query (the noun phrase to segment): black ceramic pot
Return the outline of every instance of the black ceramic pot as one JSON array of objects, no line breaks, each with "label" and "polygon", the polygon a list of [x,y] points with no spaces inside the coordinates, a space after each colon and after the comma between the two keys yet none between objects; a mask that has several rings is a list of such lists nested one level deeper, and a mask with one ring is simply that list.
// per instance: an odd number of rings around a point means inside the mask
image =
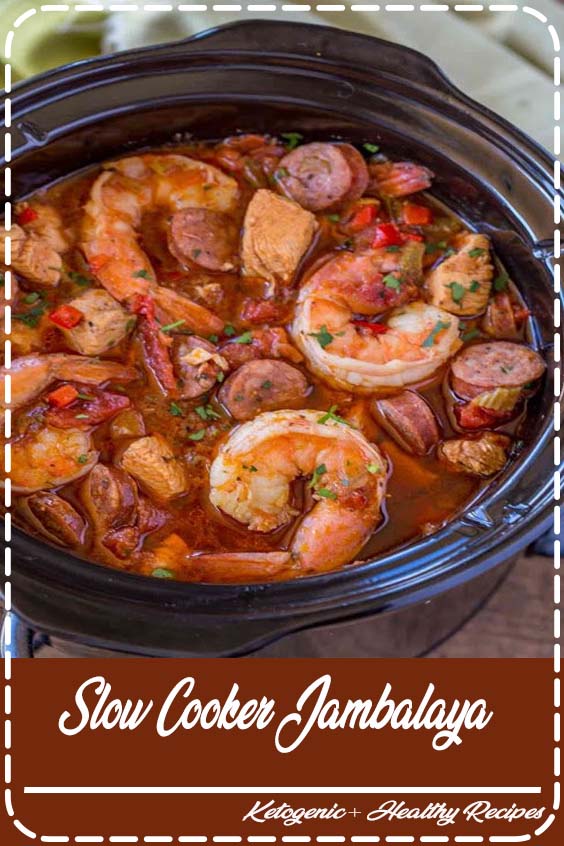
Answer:
[{"label": "black ceramic pot", "polygon": [[[309,138],[344,138],[353,142],[376,140],[399,156],[426,164],[438,175],[432,191],[475,227],[487,232],[534,313],[532,341],[551,363],[553,343],[553,280],[552,269],[553,201],[551,157],[522,133],[454,88],[431,60],[404,47],[326,27],[262,21],[238,23],[212,30],[186,42],[135,51],[75,64],[17,86],[13,93],[13,192],[18,199],[68,174],[128,151],[172,141],[176,134],[218,138],[236,131],[299,131]],[[150,655],[218,656],[243,654],[288,633],[318,625],[395,612],[391,627],[419,613],[441,607],[440,597],[453,589],[468,596],[459,618],[476,605],[518,553],[549,526],[553,485],[552,422],[553,385],[550,375],[534,401],[530,447],[460,517],[435,534],[361,566],[287,583],[226,586],[174,583],[130,575],[91,564],[15,530],[13,534],[13,604],[19,615],[39,630],[85,644]],[[440,637],[441,617],[437,615],[435,635]],[[448,596],[442,607],[454,608]]]}]

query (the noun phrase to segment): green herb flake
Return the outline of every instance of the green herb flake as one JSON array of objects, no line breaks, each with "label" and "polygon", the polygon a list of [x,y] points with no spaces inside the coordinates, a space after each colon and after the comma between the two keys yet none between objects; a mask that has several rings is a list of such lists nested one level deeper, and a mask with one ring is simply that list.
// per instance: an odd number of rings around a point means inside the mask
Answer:
[{"label": "green herb flake", "polygon": [[337,223],[340,222],[340,215],[338,214],[330,214],[326,215],[327,220],[333,223]]},{"label": "green herb flake", "polygon": [[387,247],[386,248],[386,252],[391,253],[396,253],[400,251],[401,247],[398,245],[391,245]]},{"label": "green herb flake", "polygon": [[319,464],[315,469],[312,475],[312,477],[308,485],[309,488],[316,488],[320,478],[327,472],[326,464]]},{"label": "green herb flake", "polygon": [[350,427],[350,424],[346,420],[335,413],[338,407],[337,405],[332,405],[328,411],[319,418],[317,422],[320,424],[326,424],[330,420],[346,425]]},{"label": "green herb flake", "polygon": [[23,299],[23,301],[27,304],[32,304],[36,302],[41,298],[41,294],[36,292],[32,292],[34,293],[27,294]]},{"label": "green herb flake", "polygon": [[78,464],[83,465],[88,462],[88,455],[86,454],[81,454],[76,459]]},{"label": "green herb flake", "polygon": [[369,473],[373,474],[377,474],[381,472],[381,466],[376,463],[371,463],[367,465],[367,469]]},{"label": "green herb flake", "polygon": [[137,271],[133,274],[133,278],[142,278],[146,280],[151,280],[151,276],[149,272],[145,269],[140,269],[142,270]]},{"label": "green herb flake", "polygon": [[231,337],[235,335],[236,334],[236,330],[233,325],[229,324],[226,324],[224,328],[223,332],[227,337]]},{"label": "green herb flake", "polygon": [[84,419],[88,419],[88,414],[82,413],[75,415],[75,419],[77,420]]},{"label": "green herb flake", "polygon": [[169,406],[169,413],[173,416],[182,416],[183,414],[182,410],[176,402],[172,401]]},{"label": "green herb flake", "polygon": [[496,292],[501,292],[506,290],[509,282],[509,278],[506,273],[502,273],[494,279],[493,285]]},{"label": "green herb flake", "polygon": [[206,432],[207,431],[203,428],[199,430],[189,435],[188,434],[188,439],[194,441],[201,441],[204,437]]},{"label": "green herb flake", "polygon": [[12,319],[18,320],[31,328],[37,327],[45,311],[45,305],[42,303],[25,312],[12,314]]},{"label": "green herb flake", "polygon": [[199,248],[194,248],[196,249],[193,249],[191,254],[192,254],[193,259],[197,259],[201,253],[203,251]]},{"label": "green herb flake", "polygon": [[375,154],[380,151],[380,147],[379,146],[372,143],[367,142],[362,145],[363,150],[370,154]]},{"label": "green herb flake", "polygon": [[272,388],[273,384],[271,380],[266,380],[262,383],[261,387],[266,390]]},{"label": "green herb flake", "polygon": [[325,488],[317,488],[315,492],[317,495],[327,499],[333,500],[337,500],[337,494],[329,489]]},{"label": "green herb flake", "polygon": [[486,253],[486,250],[483,248],[472,248],[468,253],[468,255],[472,258],[480,257]]},{"label": "green herb flake", "polygon": [[444,258],[447,258],[451,256],[456,254],[456,250],[451,247],[450,247],[445,251],[444,256]]},{"label": "green herb flake", "polygon": [[218,343],[219,339],[218,335],[214,334],[212,334],[208,336],[208,340],[212,343],[214,344]]},{"label": "green herb flake", "polygon": [[125,328],[126,328],[126,332],[128,333],[135,327],[137,322],[137,318],[136,317],[132,317],[127,320]]},{"label": "green herb flake", "polygon": [[296,148],[303,140],[303,135],[299,133],[295,132],[288,132],[286,133],[282,133],[281,137],[285,142],[286,149],[288,152]]},{"label": "green herb flake", "polygon": [[81,287],[87,287],[91,284],[91,280],[82,274],[73,271],[69,271],[67,275],[71,282]]},{"label": "green herb flake", "polygon": [[216,381],[221,384],[222,383],[224,382],[225,376],[224,372],[220,370],[217,375],[216,377]]},{"label": "green herb flake", "polygon": [[392,274],[389,274],[382,279],[386,287],[393,289],[398,289],[402,281]]},{"label": "green herb flake", "polygon": [[152,571],[151,576],[156,578],[171,579],[176,579],[175,573],[171,570],[167,568],[161,567],[157,567]]},{"label": "green herb flake", "polygon": [[311,337],[315,337],[321,347],[324,349],[333,341],[334,337],[328,330],[326,325],[322,325],[319,331],[315,333],[309,333]]},{"label": "green herb flake", "polygon": [[252,473],[254,472],[258,472],[258,468],[257,467],[253,465],[249,465],[243,464],[243,469],[247,470]]},{"label": "green herb flake", "polygon": [[253,339],[252,331],[248,330],[237,338],[234,339],[234,342],[240,344],[251,344]]},{"label": "green herb flake", "polygon": [[479,290],[480,286],[480,283],[476,279],[472,280],[469,287],[469,292],[474,293]]},{"label": "green herb flake", "polygon": [[172,331],[177,328],[181,327],[185,322],[184,318],[174,322],[161,327],[160,326],[160,331],[165,333]]},{"label": "green herb flake", "polygon": [[476,339],[481,337],[481,333],[479,329],[473,328],[467,332],[466,332],[461,335],[461,341],[465,342]]},{"label": "green herb flake", "polygon": [[439,320],[435,325],[432,330],[422,343],[421,347],[427,348],[433,346],[440,332],[449,328],[451,324],[448,322],[446,323]]},{"label": "green herb flake", "polygon": [[450,288],[452,301],[459,304],[466,294],[466,290],[463,285],[455,281],[446,286]]},{"label": "green herb flake", "polygon": [[95,399],[94,397],[84,393],[79,392],[77,395],[77,398],[82,400],[91,401]]},{"label": "green herb flake", "polygon": [[220,414],[217,413],[210,404],[208,404],[204,406],[199,406],[195,408],[195,411],[202,420],[220,419]]},{"label": "green herb flake", "polygon": [[274,173],[274,179],[276,180],[280,180],[289,176],[289,171],[284,167],[279,167]]}]

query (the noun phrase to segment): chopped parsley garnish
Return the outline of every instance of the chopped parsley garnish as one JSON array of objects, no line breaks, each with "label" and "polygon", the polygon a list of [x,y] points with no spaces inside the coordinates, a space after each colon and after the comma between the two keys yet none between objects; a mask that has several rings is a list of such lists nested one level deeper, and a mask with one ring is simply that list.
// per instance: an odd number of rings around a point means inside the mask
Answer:
[{"label": "chopped parsley garnish", "polygon": [[469,291],[473,293],[475,293],[480,287],[480,283],[476,279],[472,280],[469,287]]},{"label": "chopped parsley garnish", "polygon": [[382,279],[386,287],[393,289],[398,289],[402,281],[392,274],[389,274]]},{"label": "chopped parsley garnish", "polygon": [[206,430],[202,428],[202,429],[199,430],[189,435],[188,434],[188,439],[192,440],[193,441],[199,441],[203,439],[205,435],[206,431]]},{"label": "chopped parsley garnish", "polygon": [[154,577],[158,578],[171,579],[175,579],[175,575],[173,571],[167,568],[159,567],[153,570],[151,574]]},{"label": "chopped parsley garnish", "polygon": [[183,413],[181,408],[180,408],[176,402],[172,401],[169,406],[169,413],[173,416],[182,416]]},{"label": "chopped parsley garnish", "polygon": [[289,172],[285,167],[281,167],[276,170],[274,174],[274,178],[275,180],[279,180],[289,176]]},{"label": "chopped parsley garnish", "polygon": [[250,472],[258,472],[258,468],[257,467],[253,465],[249,465],[243,464],[243,469],[247,470]]},{"label": "chopped parsley garnish", "polygon": [[216,381],[220,383],[224,382],[225,376],[224,372],[220,370],[217,375],[216,377]]},{"label": "chopped parsley garnish", "polygon": [[314,471],[311,479],[308,485],[311,488],[315,488],[318,483],[320,478],[327,472],[326,464],[321,464],[316,467]]},{"label": "chopped parsley garnish", "polygon": [[333,341],[334,337],[328,330],[326,325],[322,325],[319,331],[315,333],[309,333],[311,336],[316,338],[320,346],[324,349]]},{"label": "chopped parsley garnish", "polygon": [[468,253],[468,255],[472,258],[478,257],[481,256],[487,252],[484,248],[472,248]]},{"label": "chopped parsley garnish", "polygon": [[367,142],[362,145],[363,150],[370,154],[374,154],[378,152],[380,148],[379,146],[372,143]]},{"label": "chopped parsley garnish", "polygon": [[479,329],[473,328],[461,336],[462,341],[465,342],[476,339],[481,337],[481,333]]},{"label": "chopped parsley garnish", "polygon": [[337,494],[329,489],[325,488],[317,488],[315,493],[320,496],[332,500],[337,500]]},{"label": "chopped parsley garnish", "polygon": [[303,135],[299,133],[294,132],[281,133],[281,137],[286,143],[286,150],[290,151],[296,148],[303,140]]},{"label": "chopped parsley garnish", "polygon": [[218,335],[214,334],[212,334],[208,336],[208,340],[212,343],[216,344],[219,340],[219,339]]},{"label": "chopped parsley garnish", "polygon": [[173,330],[181,326],[185,323],[185,319],[181,319],[174,322],[160,327],[160,331],[165,333]]},{"label": "chopped parsley garnish", "polygon": [[75,419],[79,420],[82,419],[88,419],[88,414],[82,413],[75,415]]},{"label": "chopped parsley garnish", "polygon": [[447,249],[447,241],[441,241],[436,243],[427,243],[425,246],[425,254],[433,254],[438,251]]},{"label": "chopped parsley garnish", "polygon": [[496,292],[500,292],[505,291],[508,285],[509,279],[506,273],[502,273],[494,279],[493,287]]},{"label": "chopped parsley garnish", "polygon": [[251,344],[253,339],[252,331],[248,330],[237,338],[234,339],[234,343],[243,344]]},{"label": "chopped parsley garnish", "polygon": [[399,252],[401,248],[400,247],[399,245],[391,245],[386,247],[386,252],[392,253]]},{"label": "chopped parsley garnish", "polygon": [[91,284],[91,280],[85,276],[79,273],[73,271],[69,271],[67,275],[72,282],[82,287],[86,287]]},{"label": "chopped parsley garnish", "polygon": [[381,470],[380,466],[376,463],[371,463],[367,465],[367,469],[369,473],[374,474],[379,474]]},{"label": "chopped parsley garnish", "polygon": [[192,250],[192,254],[191,252],[193,258],[196,259],[198,258],[202,251],[200,248],[196,248]]},{"label": "chopped parsley garnish", "polygon": [[88,460],[88,455],[86,454],[82,454],[77,457],[77,463],[82,465],[86,463]]},{"label": "chopped parsley garnish", "polygon": [[338,223],[340,220],[340,215],[338,214],[329,214],[325,216],[328,218],[326,219],[333,223]]},{"label": "chopped parsley garnish", "polygon": [[147,280],[151,280],[151,276],[149,272],[145,269],[139,269],[141,270],[137,271],[133,274],[133,278],[142,278]]},{"label": "chopped parsley garnish", "polygon": [[337,405],[332,405],[328,411],[319,418],[317,422],[320,424],[326,424],[330,420],[343,424],[350,426],[350,425],[346,420],[335,413],[335,412],[338,407]]},{"label": "chopped parsley garnish", "polygon": [[23,301],[27,304],[32,304],[36,302],[41,298],[41,294],[36,292],[32,292],[34,293],[27,294],[23,299]]},{"label": "chopped parsley garnish", "polygon": [[46,305],[42,303],[35,306],[26,312],[12,314],[12,319],[18,320],[31,328],[37,327],[45,311]]},{"label": "chopped parsley garnish", "polygon": [[466,290],[463,285],[455,281],[450,283],[446,286],[449,287],[451,292],[451,297],[453,302],[457,303],[461,302],[466,292]]},{"label": "chopped parsley garnish", "polygon": [[425,340],[423,341],[421,346],[426,348],[428,347],[432,347],[434,344],[438,335],[444,330],[448,329],[451,325],[450,322],[445,323],[439,320],[435,325]]},{"label": "chopped parsley garnish", "polygon": [[270,389],[273,385],[272,381],[268,380],[266,380],[262,383],[261,387],[266,390]]},{"label": "chopped parsley garnish", "polygon": [[94,397],[84,393],[79,392],[77,395],[77,399],[91,401],[95,399]]},{"label": "chopped parsley garnish", "polygon": [[199,417],[203,420],[219,419],[220,415],[215,411],[211,405],[208,404],[204,406],[199,406],[195,408],[195,410]]},{"label": "chopped parsley garnish", "polygon": [[229,324],[226,324],[224,328],[223,332],[227,337],[231,337],[236,334],[236,330],[233,325]]},{"label": "chopped parsley garnish", "polygon": [[137,317],[133,316],[128,319],[126,323],[126,332],[130,332],[136,325],[137,321]]}]

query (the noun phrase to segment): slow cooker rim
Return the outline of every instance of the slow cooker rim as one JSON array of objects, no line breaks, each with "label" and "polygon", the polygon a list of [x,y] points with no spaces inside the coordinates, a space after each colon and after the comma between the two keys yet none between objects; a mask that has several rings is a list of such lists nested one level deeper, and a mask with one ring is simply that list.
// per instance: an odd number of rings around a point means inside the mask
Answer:
[{"label": "slow cooker rim", "polygon": [[[386,561],[420,548],[421,541],[391,552],[382,558],[368,561],[363,564],[324,574],[293,581],[265,583],[261,582],[242,585],[220,585],[177,582],[170,584],[163,582],[158,583],[160,600],[178,598],[183,590],[187,594],[195,591],[212,591],[215,596],[222,594],[226,597],[240,595],[242,590],[253,589],[262,594],[269,591],[273,592],[282,585],[291,592],[301,592],[304,586],[315,591],[319,587],[341,582],[351,577],[353,581],[368,575],[368,569],[383,569]],[[470,98],[453,85],[434,62],[416,51],[380,40],[354,34],[358,37],[372,44],[377,41],[389,47],[408,52],[431,67],[457,102],[469,107],[480,118],[486,117],[512,136],[516,143],[525,146],[527,153],[540,158],[546,167],[553,161],[549,153],[529,137],[500,117]],[[16,529],[14,533],[14,551],[23,545],[31,549],[31,555],[42,556],[47,548],[69,562],[76,575],[77,568],[85,568],[92,581],[102,581],[95,578],[94,574],[107,576],[114,584],[109,588],[114,592],[116,584],[123,580],[124,589],[137,583],[154,592],[156,587],[155,581],[139,575],[120,572],[76,557]],[[52,82],[67,82],[79,71],[79,79],[95,65],[101,66],[108,61],[107,57],[74,63],[47,73],[29,82],[14,86],[13,109],[15,117],[25,102],[26,96],[44,91],[51,87]],[[149,62],[154,60],[154,56],[172,45],[159,45],[117,54],[110,58],[112,68],[121,67],[129,68],[138,56]],[[214,34],[230,29],[249,27],[253,21],[241,21],[201,33],[187,42],[174,42],[171,47],[179,49],[213,39]],[[342,32],[331,27],[321,27],[305,24],[288,24],[280,22],[260,22],[269,24],[318,31]],[[550,506],[548,498],[540,516],[536,514],[527,523],[532,522],[535,526],[545,522]],[[529,455],[531,463],[538,446],[546,434],[546,426]],[[286,51],[266,51],[266,55],[287,56]],[[14,150],[14,159],[25,151],[25,146]],[[532,162],[546,175],[551,176],[537,161]],[[444,528],[452,530],[457,518]],[[213,50],[206,49],[205,43],[202,55],[210,54]],[[291,605],[287,614],[295,613],[295,606]],[[524,525],[519,531],[519,535],[526,534]],[[318,61],[315,57],[307,56],[308,61]],[[543,449],[550,449],[550,445],[546,442]],[[443,536],[443,530],[436,535]]]}]

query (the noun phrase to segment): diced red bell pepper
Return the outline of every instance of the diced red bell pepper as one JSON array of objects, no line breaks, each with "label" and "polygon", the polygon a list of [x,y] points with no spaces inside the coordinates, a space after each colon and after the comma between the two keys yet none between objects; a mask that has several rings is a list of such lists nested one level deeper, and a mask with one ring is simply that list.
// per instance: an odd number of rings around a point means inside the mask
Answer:
[{"label": "diced red bell pepper", "polygon": [[391,246],[401,246],[404,242],[404,237],[396,225],[392,223],[384,223],[378,225],[376,228],[375,237],[372,246],[376,248]]},{"label": "diced red bell pepper", "polygon": [[463,405],[456,405],[454,409],[458,423],[462,427],[468,429],[475,429],[487,426],[494,426],[498,425],[504,420],[511,416],[511,413],[500,412],[468,403]]},{"label": "diced red bell pepper", "polygon": [[47,397],[49,404],[57,408],[65,408],[73,403],[78,397],[79,393],[74,386],[68,384],[64,384],[48,394]]},{"label": "diced red bell pepper", "polygon": [[75,306],[65,304],[60,306],[49,314],[49,319],[56,325],[62,328],[68,329],[72,328],[80,323],[84,316],[82,312],[74,307]]},{"label": "diced red bell pepper", "polygon": [[433,214],[430,208],[420,205],[412,203],[405,203],[403,207],[403,220],[406,225],[426,225],[432,223],[433,219]]},{"label": "diced red bell pepper", "polygon": [[352,323],[356,326],[367,329],[376,335],[379,334],[385,334],[388,330],[388,326],[385,324],[376,322],[372,322],[359,319],[353,319]]},{"label": "diced red bell pepper", "polygon": [[35,221],[39,217],[38,212],[34,209],[28,206],[16,215],[16,220],[17,224],[22,226]]},{"label": "diced red bell pepper", "polygon": [[347,226],[353,231],[360,231],[373,223],[376,218],[377,212],[377,208],[375,204],[364,204],[357,210]]}]

